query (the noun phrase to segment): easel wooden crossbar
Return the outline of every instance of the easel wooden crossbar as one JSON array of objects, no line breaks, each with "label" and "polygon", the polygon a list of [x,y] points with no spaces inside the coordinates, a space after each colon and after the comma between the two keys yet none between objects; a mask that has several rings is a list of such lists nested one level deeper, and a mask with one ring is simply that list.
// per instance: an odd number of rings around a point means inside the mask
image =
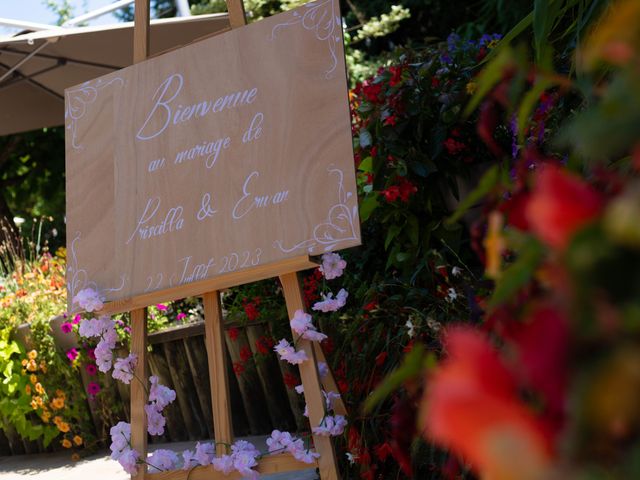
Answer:
[{"label": "easel wooden crossbar", "polygon": [[[134,376],[139,379],[147,379],[147,305],[189,296],[202,295],[204,303],[205,332],[211,388],[215,441],[224,444],[233,443],[233,436],[226,364],[224,332],[220,296],[221,289],[269,278],[280,277],[289,316],[293,317],[295,311],[305,309],[298,272],[317,265],[307,256],[278,262],[226,275],[222,277],[173,288],[167,291],[139,296],[129,300],[112,302],[105,306],[104,313],[131,311],[131,352],[139,357]],[[311,426],[318,426],[326,414],[324,397],[322,391],[339,391],[331,373],[321,381],[318,369],[318,362],[327,362],[318,344],[302,339],[298,343],[298,348],[304,350],[309,360],[300,365],[300,373]],[[313,435],[314,448],[320,456],[316,463],[310,465],[296,460],[289,454],[278,454],[261,459],[256,469],[259,473],[266,474],[300,470],[317,467],[322,480],[334,480],[339,478],[336,455],[330,437]],[[131,382],[131,447],[140,453],[141,458],[147,458],[147,424],[144,406],[147,402],[146,386],[139,382]],[[206,480],[223,479],[228,480],[240,478],[238,474],[225,475],[214,470],[211,466],[197,467],[189,471],[180,470],[155,473],[148,473],[146,465],[141,465],[133,480]],[[138,63],[149,57],[150,0],[135,0],[134,63]],[[242,0],[227,0],[231,28],[238,28],[247,24]],[[346,409],[342,399],[334,403],[335,414],[346,414]],[[225,453],[225,447],[219,444],[217,454]]]}]

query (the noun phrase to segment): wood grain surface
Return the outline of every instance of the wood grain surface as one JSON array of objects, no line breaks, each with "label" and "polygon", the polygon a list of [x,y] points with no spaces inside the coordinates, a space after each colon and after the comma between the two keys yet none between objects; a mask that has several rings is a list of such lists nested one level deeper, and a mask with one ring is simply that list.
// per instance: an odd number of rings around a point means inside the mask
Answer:
[{"label": "wood grain surface", "polygon": [[149,305],[163,296],[150,295],[193,284],[206,285],[205,281],[304,255],[315,255],[360,244],[360,235],[342,33],[338,0],[320,0],[147,60],[66,91],[68,277],[69,299],[88,285],[97,289],[106,300],[132,309],[142,305],[129,300],[145,295]]}]

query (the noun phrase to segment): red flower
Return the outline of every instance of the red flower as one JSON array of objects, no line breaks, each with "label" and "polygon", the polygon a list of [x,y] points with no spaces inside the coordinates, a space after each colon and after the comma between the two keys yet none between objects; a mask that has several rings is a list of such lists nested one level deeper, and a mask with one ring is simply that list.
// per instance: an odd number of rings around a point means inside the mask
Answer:
[{"label": "red flower", "polygon": [[295,387],[300,384],[300,379],[295,375],[289,372],[285,372],[283,378],[284,382],[287,387],[291,389]]},{"label": "red flower", "polygon": [[391,115],[390,115],[384,120],[383,124],[386,125],[395,126],[397,122],[397,118],[394,113]]},{"label": "red flower", "polygon": [[373,159],[374,158],[377,156],[377,146],[373,146],[370,151],[370,155]]},{"label": "red flower", "polygon": [[245,370],[245,369],[244,365],[240,362],[234,362],[233,365],[233,370],[236,375],[241,375]]},{"label": "red flower", "polygon": [[85,367],[85,369],[88,375],[92,376],[96,375],[97,371],[97,368],[95,364],[87,364]]},{"label": "red flower", "polygon": [[538,177],[526,209],[526,217],[532,229],[540,239],[552,247],[558,249],[563,249],[567,246],[574,234],[597,216],[602,208],[602,199],[599,193],[579,178],[551,164],[547,164],[542,167],[537,176]]},{"label": "red flower", "polygon": [[252,353],[250,349],[247,345],[246,345],[241,348],[240,353],[240,357],[243,362],[246,362],[253,357]]},{"label": "red flower", "polygon": [[363,310],[367,311],[371,311],[377,308],[378,304],[378,302],[377,300],[373,300],[367,304],[363,306]]},{"label": "red flower", "polygon": [[398,186],[391,186],[381,192],[385,198],[386,201],[390,203],[395,201],[399,198],[400,194],[400,190]]},{"label": "red flower", "polygon": [[383,365],[388,355],[388,352],[384,351],[382,352],[376,356],[375,361],[376,366],[380,366]]},{"label": "red flower", "polygon": [[446,333],[445,342],[449,357],[430,378],[421,407],[421,419],[425,429],[425,436],[445,446],[468,460],[481,477],[498,479],[523,478],[521,472],[527,472],[526,478],[546,478],[545,471],[551,457],[551,446],[540,423],[520,398],[515,378],[503,363],[497,352],[483,334],[473,329],[460,327],[451,329]]},{"label": "red flower", "polygon": [[452,138],[449,138],[443,142],[444,147],[450,155],[458,155],[466,149],[466,145],[463,143],[456,140]]},{"label": "red flower", "polygon": [[239,333],[239,329],[235,327],[233,327],[227,330],[229,337],[232,341],[236,341],[238,337]]},{"label": "red flower", "polygon": [[405,202],[405,203],[409,201],[410,196],[417,192],[417,187],[410,181],[405,178],[402,178],[399,184],[400,193],[400,197],[401,201]]},{"label": "red flower", "polygon": [[378,459],[382,462],[384,462],[392,452],[391,446],[386,442],[385,443],[375,446],[374,447],[374,453]]},{"label": "red flower", "polygon": [[363,83],[362,93],[368,101],[372,103],[376,103],[380,100],[380,96],[382,89],[382,84],[380,83],[375,84],[371,83],[368,80]]},{"label": "red flower", "polygon": [[258,319],[260,315],[260,313],[257,307],[260,302],[259,298],[256,298],[252,301],[247,301],[246,298],[243,303],[244,311],[247,316],[249,321],[254,321]]},{"label": "red flower", "polygon": [[271,351],[271,349],[275,344],[274,340],[270,337],[262,336],[256,340],[255,344],[257,349],[260,354],[265,355],[269,354]]},{"label": "red flower", "polygon": [[344,395],[345,394],[347,393],[349,385],[348,384],[346,381],[347,380],[340,380],[337,382],[340,393]]},{"label": "red flower", "polygon": [[389,81],[390,86],[394,87],[395,86],[402,82],[402,76],[403,66],[402,65],[398,66],[393,66],[388,69],[392,73],[392,77]]},{"label": "red flower", "polygon": [[95,382],[90,382],[87,387],[87,391],[89,395],[94,396],[98,394],[100,392],[101,388],[99,384]]},{"label": "red flower", "polygon": [[431,82],[432,89],[433,88],[435,88],[439,86],[440,84],[440,80],[436,77],[432,77]]}]

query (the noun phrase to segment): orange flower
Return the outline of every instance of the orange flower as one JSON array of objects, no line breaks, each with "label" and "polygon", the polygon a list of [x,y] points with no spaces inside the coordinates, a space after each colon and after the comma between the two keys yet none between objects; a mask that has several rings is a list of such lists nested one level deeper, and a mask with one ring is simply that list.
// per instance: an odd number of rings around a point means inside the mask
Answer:
[{"label": "orange flower", "polygon": [[55,423],[57,427],[61,422],[62,424],[62,417],[58,416],[55,416],[53,422],[54,420],[54,425]]},{"label": "orange flower", "polygon": [[83,441],[82,437],[78,435],[75,435],[73,438],[73,442],[78,446],[82,445]]},{"label": "orange flower", "polygon": [[70,428],[69,424],[65,422],[61,422],[57,424],[58,429],[62,432],[65,433],[69,432]]},{"label": "orange flower", "polygon": [[27,370],[31,372],[35,372],[38,368],[36,361],[34,359],[30,359],[27,365]]},{"label": "orange flower", "polygon": [[39,383],[39,382],[35,384],[35,389],[37,393],[41,395],[45,393],[45,391],[41,383]]},{"label": "orange flower", "polygon": [[38,404],[35,398],[30,402],[31,407],[35,410],[38,408]]},{"label": "orange flower", "polygon": [[26,366],[28,362],[28,360],[26,359],[24,359],[21,361],[21,365],[24,367],[26,367]]},{"label": "orange flower", "polygon": [[38,354],[36,350],[31,350],[27,355],[30,360],[34,360],[36,359]]},{"label": "orange flower", "polygon": [[43,361],[41,361],[39,366],[43,373],[47,373],[48,368],[45,362]]},{"label": "orange flower", "polygon": [[553,248],[564,249],[569,243],[575,233],[591,221],[601,212],[602,202],[600,195],[591,187],[576,176],[553,165],[547,164],[539,171],[537,181],[526,209],[527,220],[535,234],[543,241]]},{"label": "orange flower", "polygon": [[38,379],[36,375],[35,374],[31,374],[30,377],[30,382],[35,385],[38,381]]},{"label": "orange flower", "polygon": [[27,395],[31,395],[32,392],[31,387],[30,385],[26,385],[25,390],[25,391]]},{"label": "orange flower", "polygon": [[64,408],[64,399],[60,397],[57,397],[53,399],[51,403],[52,408],[59,410],[60,409]]},{"label": "orange flower", "polygon": [[72,442],[65,438],[61,443],[64,448],[71,448],[72,446]]},{"label": "orange flower", "polygon": [[461,327],[448,330],[445,343],[450,356],[428,380],[429,387],[425,393],[420,410],[425,437],[442,445],[468,460],[482,478],[497,480],[540,480],[548,478],[547,470],[551,457],[550,444],[542,427],[532,413],[519,398],[515,380],[485,336],[478,331]]},{"label": "orange flower", "polygon": [[41,416],[42,421],[46,423],[49,423],[51,415],[51,413],[49,412],[44,412]]},{"label": "orange flower", "polygon": [[60,399],[65,400],[66,398],[66,396],[63,390],[57,389],[55,392],[56,396],[62,398]]}]

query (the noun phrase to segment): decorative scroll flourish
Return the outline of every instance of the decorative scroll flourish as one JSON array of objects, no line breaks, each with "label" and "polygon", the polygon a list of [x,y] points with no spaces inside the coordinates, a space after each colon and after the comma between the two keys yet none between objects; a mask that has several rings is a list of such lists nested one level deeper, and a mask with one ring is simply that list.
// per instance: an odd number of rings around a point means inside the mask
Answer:
[{"label": "decorative scroll flourish", "polygon": [[76,231],[76,235],[71,243],[70,254],[69,260],[67,264],[67,293],[70,303],[78,292],[86,288],[92,288],[99,292],[100,297],[103,298],[106,293],[118,292],[124,289],[126,281],[126,274],[121,275],[121,283],[118,287],[99,290],[95,282],[89,281],[87,270],[79,268],[76,248],[76,244],[81,240],[81,233]]},{"label": "decorative scroll flourish", "polygon": [[83,147],[77,143],[77,132],[78,122],[83,118],[87,111],[89,105],[93,104],[98,97],[99,91],[106,87],[115,83],[121,86],[125,83],[121,77],[116,77],[109,80],[99,79],[96,81],[88,81],[76,88],[67,91],[65,99],[65,120],[67,124],[66,128],[71,132],[71,143],[73,148],[80,151]]},{"label": "decorative scroll flourish", "polygon": [[281,239],[274,242],[274,247],[279,249],[282,253],[289,253],[305,248],[310,254],[317,245],[323,246],[325,252],[330,251],[337,245],[343,241],[358,240],[356,224],[358,219],[357,202],[353,207],[349,207],[348,202],[351,198],[355,198],[353,192],[346,192],[344,188],[344,175],[342,171],[336,168],[329,167],[328,171],[329,175],[334,174],[338,176],[338,202],[332,206],[329,210],[325,221],[315,226],[312,237],[288,248],[283,246]]},{"label": "decorative scroll flourish", "polygon": [[331,58],[331,67],[324,73],[327,79],[332,77],[336,70],[338,61],[336,49],[337,45],[342,41],[341,30],[342,26],[340,13],[336,8],[337,3],[333,0],[316,0],[316,1],[308,3],[303,6],[306,10],[301,13],[297,11],[292,11],[289,20],[273,27],[271,36],[271,40],[274,39],[278,30],[286,27],[300,24],[306,30],[314,33],[317,40],[328,43],[327,44]]}]

